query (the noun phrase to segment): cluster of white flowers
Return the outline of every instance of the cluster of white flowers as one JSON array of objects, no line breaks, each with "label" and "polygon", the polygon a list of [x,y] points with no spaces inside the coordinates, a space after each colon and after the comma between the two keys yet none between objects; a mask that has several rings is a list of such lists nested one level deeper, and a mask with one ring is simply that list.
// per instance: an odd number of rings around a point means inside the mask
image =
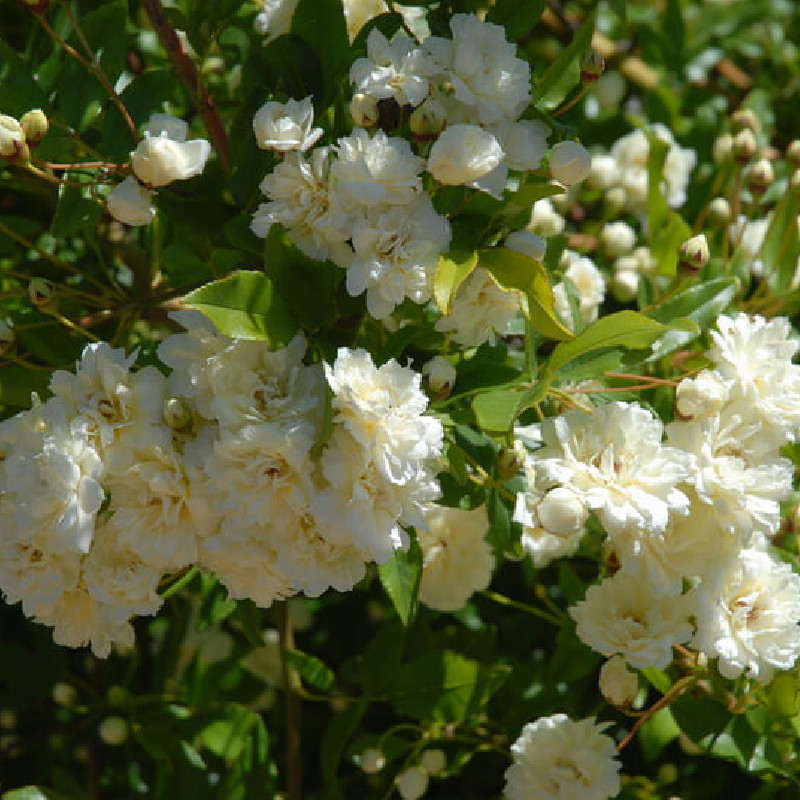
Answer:
[{"label": "cluster of white flowers", "polygon": [[[408,542],[402,525],[424,526],[424,510],[439,494],[434,472],[442,447],[442,425],[424,414],[427,403],[417,373],[392,361],[377,368],[366,351],[341,349],[333,366],[304,365],[305,342],[298,336],[284,349],[270,352],[263,342],[229,339],[197,312],[180,312],[177,317],[187,330],[170,336],[158,347],[161,360],[173,370],[167,379],[153,366],[132,370],[135,358],[104,343],[88,345],[74,372],[56,371],[50,383],[52,398],[0,424],[0,513],[0,587],[10,603],[21,601],[25,614],[54,627],[56,642],[74,647],[89,643],[96,654],[106,656],[113,644],[132,645],[131,615],[156,613],[162,602],[157,590],[162,577],[193,565],[215,572],[234,598],[250,598],[263,607],[300,591],[316,597],[330,587],[346,592],[363,576],[367,561],[384,562]],[[332,392],[331,438],[322,442],[327,392]]]},{"label": "cluster of white flowers", "polygon": [[[610,154],[593,156],[590,182],[598,188],[606,191],[621,190],[620,203],[625,209],[644,218],[646,214],[648,189],[648,161],[650,153],[650,140],[645,130],[637,129],[618,140],[612,147]],[[661,123],[655,123],[650,130],[650,134],[666,144],[668,149],[662,172],[662,188],[669,207],[678,208],[685,203],[687,189],[691,173],[695,166],[697,159],[694,151],[678,145],[671,131]]]},{"label": "cluster of white flowers", "polygon": [[[349,75],[355,92],[350,108],[355,128],[331,146],[317,145],[322,130],[314,127],[311,98],[268,103],[255,115],[254,128],[259,146],[281,153],[282,159],[260,184],[267,201],[258,206],[251,227],[258,236],[266,237],[274,224],[281,224],[294,244],[309,258],[331,262],[346,270],[346,289],[351,296],[365,295],[367,310],[375,319],[387,319],[406,298],[420,305],[430,301],[439,257],[450,246],[451,232],[447,218],[436,212],[423,181],[425,171],[440,185],[468,186],[502,197],[510,170],[536,170],[547,151],[548,127],[539,121],[519,119],[531,101],[531,71],[501,27],[481,20],[475,15],[455,14],[450,23],[452,37],[427,36],[419,43],[401,30],[389,39],[375,27],[367,38],[367,54],[353,62]],[[503,291],[485,270],[476,270],[460,285],[450,313],[436,326],[463,347],[477,346],[507,332],[508,323],[519,311],[519,293]],[[394,122],[385,122],[386,130],[377,127],[389,104],[396,106],[399,116],[408,115],[413,144],[398,134]],[[507,245],[540,260],[544,254],[544,241],[530,241],[531,232],[519,232],[523,237],[509,237]],[[573,148],[564,148],[562,160],[574,161]],[[586,319],[594,316],[587,306]]]},{"label": "cluster of white flowers", "polygon": [[520,736],[511,747],[513,763],[505,773],[506,782],[504,796],[509,800],[578,800],[606,800],[617,795],[621,787],[619,773],[621,767],[614,742],[604,731],[610,723],[598,724],[591,718],[573,721],[564,714],[556,714],[549,717],[543,717],[525,725]]},{"label": "cluster of white flowers", "polygon": [[168,185],[177,180],[183,180],[202,174],[210,152],[210,143],[204,139],[186,140],[188,128],[187,122],[166,114],[153,114],[150,118],[142,139],[131,154],[131,167],[134,174],[128,176],[110,192],[106,199],[109,213],[117,220],[131,226],[148,225],[156,215],[152,203],[155,189]]},{"label": "cluster of white flowers", "polygon": [[575,409],[518,434],[530,446],[524,467],[529,490],[518,495],[515,518],[524,528],[523,544],[538,566],[574,551],[592,511],[606,530],[605,554],[618,571],[589,589],[584,599],[571,609],[580,639],[605,656],[622,655],[631,668],[664,667],[672,660],[672,645],[689,644],[717,662],[720,673],[729,678],[745,673],[748,678],[768,683],[776,670],[791,669],[800,654],[800,576],[769,554],[768,543],[781,527],[780,503],[792,492],[793,467],[779,449],[800,436],[800,367],[792,363],[800,342],[786,318],[767,319],[742,315],[719,318],[708,357],[715,366],[680,382],[677,389],[675,421],[664,427],[659,419],[637,404],[609,403],[588,413]]}]

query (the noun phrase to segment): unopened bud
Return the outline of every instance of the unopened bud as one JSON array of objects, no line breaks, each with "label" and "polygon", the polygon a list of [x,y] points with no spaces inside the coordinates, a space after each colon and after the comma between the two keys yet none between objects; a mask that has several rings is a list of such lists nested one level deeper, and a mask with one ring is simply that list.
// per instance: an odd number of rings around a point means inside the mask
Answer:
[{"label": "unopened bud", "polygon": [[731,208],[727,199],[721,196],[713,199],[710,203],[708,209],[708,219],[711,225],[722,226],[727,224],[731,218]]},{"label": "unopened bud", "polygon": [[446,122],[446,113],[442,104],[432,98],[428,98],[412,112],[409,122],[411,132],[419,139],[433,139],[444,129]]},{"label": "unopened bud", "polygon": [[166,424],[174,431],[178,433],[187,433],[192,430],[194,423],[194,417],[192,408],[188,402],[183,398],[179,397],[168,397],[164,403],[163,414]]},{"label": "unopened bud", "polygon": [[625,205],[627,198],[625,190],[622,186],[612,186],[605,194],[603,198],[605,204],[610,214],[614,215],[622,209]]},{"label": "unopened bud", "polygon": [[761,196],[771,186],[774,181],[774,170],[771,162],[767,159],[761,158],[751,165],[747,173],[747,184],[752,194]]},{"label": "unopened bud", "polygon": [[788,146],[786,152],[786,159],[795,167],[800,167],[800,140],[793,140]]},{"label": "unopened bud", "polygon": [[732,160],[733,156],[734,137],[729,133],[723,133],[715,139],[712,152],[714,162],[719,165],[727,163]]},{"label": "unopened bud", "polygon": [[555,145],[552,149],[549,162],[550,172],[553,178],[566,186],[574,185],[581,182],[590,174],[592,159],[587,149],[577,142],[571,141],[564,141]]},{"label": "unopened bud", "polygon": [[368,747],[360,754],[359,761],[362,771],[368,774],[375,774],[379,772],[384,768],[386,761],[384,753],[380,749],[373,747]]},{"label": "unopened bud", "polygon": [[0,156],[7,158],[14,158],[21,154],[25,141],[25,134],[21,125],[17,119],[8,115],[0,114]]},{"label": "unopened bud", "polygon": [[130,697],[129,691],[124,687],[117,685],[113,685],[108,689],[107,696],[107,700],[110,705],[120,707],[126,705]]},{"label": "unopened bud", "polygon": [[0,356],[5,356],[13,352],[16,342],[16,335],[14,329],[4,321],[0,320]]},{"label": "unopened bud", "polygon": [[5,730],[13,730],[17,725],[18,721],[16,711],[9,709],[3,709],[0,713],[0,729]]},{"label": "unopened bud", "polygon": [[20,123],[24,131],[27,143],[31,147],[37,146],[44,138],[48,132],[49,128],[49,124],[48,119],[41,109],[33,109],[22,116]]},{"label": "unopened bud", "polygon": [[395,781],[398,793],[405,800],[417,800],[423,796],[427,790],[428,786],[428,776],[426,772],[418,766],[413,766],[404,770],[397,775]]},{"label": "unopened bud", "polygon": [[378,103],[376,98],[370,94],[356,93],[351,100],[349,108],[352,120],[356,126],[368,129],[373,127],[377,124],[379,117]]},{"label": "unopened bud", "polygon": [[50,314],[57,312],[58,299],[54,284],[48,280],[41,278],[33,278],[30,282],[28,288],[28,294],[31,302],[41,313]]},{"label": "unopened bud", "polygon": [[449,396],[456,381],[456,371],[451,362],[442,356],[437,355],[423,365],[422,374],[424,383],[431,398],[435,400],[443,400]]},{"label": "unopened bud", "polygon": [[657,779],[660,784],[667,785],[676,782],[680,776],[680,772],[677,766],[673,763],[667,763],[660,765],[657,774]]},{"label": "unopened bud", "polygon": [[618,708],[630,708],[638,692],[638,678],[636,674],[628,670],[625,660],[621,655],[615,655],[606,661],[601,669],[599,679],[599,688],[604,698],[612,705]]},{"label": "unopened bud", "polygon": [[128,736],[128,724],[123,718],[115,716],[105,718],[105,720],[99,725],[98,732],[101,740],[106,744],[112,746],[118,746],[124,743]]},{"label": "unopened bud", "polygon": [[580,66],[580,78],[583,83],[593,83],[597,81],[602,74],[605,68],[605,62],[601,53],[595,48],[591,48],[583,54]]},{"label": "unopened bud", "polygon": [[747,129],[756,135],[760,130],[760,123],[757,116],[752,110],[743,108],[736,111],[731,117],[731,123],[734,134]]},{"label": "unopened bud", "polygon": [[708,263],[710,256],[707,240],[704,234],[700,234],[691,238],[683,243],[679,249],[679,264],[678,269],[684,274],[695,274]]},{"label": "unopened bud", "polygon": [[497,457],[497,470],[499,478],[505,481],[515,476],[519,473],[522,462],[519,454],[516,449],[505,446],[500,446]]},{"label": "unopened bud", "polygon": [[568,487],[555,487],[548,492],[538,504],[536,509],[541,527],[551,534],[566,537],[582,531],[589,515],[589,510],[581,498]]},{"label": "unopened bud", "polygon": [[62,682],[54,684],[52,691],[52,698],[56,704],[66,708],[73,706],[77,699],[77,692],[74,687],[69,684]]},{"label": "unopened bud", "polygon": [[446,754],[440,749],[437,748],[425,750],[420,756],[419,765],[429,776],[434,777],[441,774],[445,770],[447,763]]},{"label": "unopened bud", "polygon": [[735,160],[741,164],[747,164],[754,156],[757,150],[757,142],[755,136],[751,130],[747,129],[743,129],[734,136],[733,143],[733,152]]}]

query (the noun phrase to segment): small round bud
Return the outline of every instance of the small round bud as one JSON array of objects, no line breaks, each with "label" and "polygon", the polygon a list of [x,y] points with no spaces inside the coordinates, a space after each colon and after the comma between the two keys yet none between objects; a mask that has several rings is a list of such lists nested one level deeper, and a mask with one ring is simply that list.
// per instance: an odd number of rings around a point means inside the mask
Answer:
[{"label": "small round bud", "polygon": [[774,169],[771,162],[767,159],[761,158],[751,165],[747,172],[747,179],[748,187],[753,194],[760,196],[771,186],[774,181]]},{"label": "small round bud", "polygon": [[33,278],[30,282],[28,288],[28,295],[31,302],[40,312],[47,314],[52,314],[57,310],[58,300],[54,284],[48,280],[41,278]]},{"label": "small round bud", "polygon": [[559,536],[569,536],[582,530],[589,515],[589,510],[581,499],[568,487],[556,487],[548,492],[536,507],[537,514],[541,526],[549,533]]},{"label": "small round bud", "polygon": [[797,196],[800,196],[800,169],[796,169],[792,174],[789,179],[788,186],[790,191]]},{"label": "small round bud", "polygon": [[48,119],[41,109],[34,109],[21,116],[20,123],[24,131],[27,142],[31,147],[37,146],[44,138],[48,132],[49,128],[49,124]]},{"label": "small round bud", "polygon": [[118,746],[124,743],[128,736],[128,724],[122,717],[115,716],[105,718],[98,728],[98,733],[102,741],[106,744],[112,746]]},{"label": "small round bud", "polygon": [[432,98],[428,98],[418,107],[412,113],[409,120],[409,125],[412,133],[419,139],[432,139],[442,132],[446,124],[446,113],[442,104]]},{"label": "small round bud", "polygon": [[634,229],[624,221],[619,220],[610,223],[606,223],[601,230],[599,238],[601,246],[606,254],[611,258],[617,258],[631,252],[635,246],[637,238]]},{"label": "small round bud", "polygon": [[69,684],[62,682],[54,684],[52,691],[52,698],[56,704],[66,708],[73,706],[77,700],[77,692],[74,687]]},{"label": "small round bud", "polygon": [[443,400],[449,396],[456,381],[456,371],[451,362],[442,356],[437,355],[423,365],[422,370],[423,381],[431,398],[435,400]]},{"label": "small round bud", "polygon": [[426,750],[421,754],[420,758],[419,765],[429,776],[434,777],[441,774],[445,770],[447,763],[446,755],[441,749],[435,748]]},{"label": "small round bud", "polygon": [[757,151],[757,142],[755,136],[752,131],[748,129],[744,129],[737,133],[733,140],[733,154],[736,161],[741,164],[747,164],[754,156]]},{"label": "small round bud", "polygon": [[592,159],[587,149],[577,142],[571,141],[565,141],[557,144],[553,147],[550,156],[549,166],[552,177],[567,187],[581,182],[590,174]]},{"label": "small round bud", "polygon": [[19,156],[22,151],[25,144],[25,136],[23,128],[17,119],[8,115],[0,114],[0,156],[11,159]]},{"label": "small round bud", "polygon": [[368,774],[375,774],[379,772],[384,768],[386,761],[384,753],[380,749],[373,747],[368,747],[360,754],[359,761],[362,771]]},{"label": "small round bud", "polygon": [[0,713],[0,729],[5,730],[13,730],[17,725],[18,720],[16,712],[10,709],[3,709]]},{"label": "small round bud", "polygon": [[584,53],[580,66],[580,78],[583,83],[593,83],[597,81],[602,74],[605,68],[605,62],[603,56],[597,49],[592,47]]},{"label": "small round bud", "polygon": [[622,186],[612,186],[604,195],[603,200],[606,207],[611,215],[618,213],[625,205],[627,197],[625,190]]},{"label": "small round bud", "polygon": [[163,414],[166,424],[174,431],[178,433],[188,433],[192,430],[194,423],[194,416],[192,408],[188,402],[183,398],[179,397],[168,397],[164,403]]},{"label": "small round bud", "polygon": [[16,335],[14,329],[4,321],[0,320],[0,357],[5,356],[13,352],[16,342]]},{"label": "small round bud", "polygon": [[672,763],[665,763],[660,766],[658,770],[657,777],[658,782],[663,785],[674,783],[681,776],[678,767]]},{"label": "small round bud", "polygon": [[683,243],[679,249],[679,269],[685,274],[695,274],[708,263],[710,256],[707,240],[704,234],[700,234],[691,238]]},{"label": "small round bud", "polygon": [[628,670],[625,660],[621,655],[615,655],[606,661],[601,669],[599,679],[599,688],[607,702],[617,708],[630,708],[638,692],[638,678],[636,674]]},{"label": "small round bud", "polygon": [[107,696],[108,703],[113,706],[117,706],[118,707],[123,706],[127,703],[130,696],[128,690],[121,686],[113,685],[108,689]]},{"label": "small round bud", "polygon": [[737,110],[731,117],[731,124],[734,134],[744,130],[749,130],[754,134],[758,134],[761,126],[757,116],[752,110],[743,108]]},{"label": "small round bud", "polygon": [[712,152],[714,162],[719,165],[727,163],[733,159],[734,137],[729,133],[723,133],[715,139]]},{"label": "small round bud", "polygon": [[710,203],[708,209],[708,219],[711,224],[715,226],[722,226],[730,222],[732,214],[730,205],[727,199],[721,196],[713,199]]},{"label": "small round bud", "polygon": [[800,140],[793,140],[788,146],[786,150],[786,159],[795,167],[800,167]]},{"label": "small round bud", "polygon": [[371,95],[361,93],[357,93],[353,97],[350,102],[349,108],[351,117],[353,122],[356,126],[368,129],[373,127],[377,124],[379,117],[379,112],[377,99]]},{"label": "small round bud", "polygon": [[396,776],[395,781],[398,792],[404,800],[417,800],[424,795],[428,787],[428,776],[426,772],[418,766],[414,766],[406,769],[401,772]]},{"label": "small round bud", "polygon": [[497,464],[497,472],[501,480],[507,480],[515,476],[519,473],[521,466],[521,461],[519,453],[513,448],[502,446],[498,449]]}]

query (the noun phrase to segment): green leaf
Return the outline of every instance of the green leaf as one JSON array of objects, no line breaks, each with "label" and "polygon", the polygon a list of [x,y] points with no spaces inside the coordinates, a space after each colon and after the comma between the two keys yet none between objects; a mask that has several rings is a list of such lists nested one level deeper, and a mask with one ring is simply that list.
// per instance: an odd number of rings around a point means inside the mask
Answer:
[{"label": "green leaf", "polygon": [[443,315],[451,314],[453,299],[460,285],[477,266],[478,262],[478,253],[474,252],[453,252],[441,255],[439,261],[434,281],[434,296],[438,307]]},{"label": "green leaf", "polygon": [[226,706],[226,714],[224,718],[216,720],[204,728],[199,735],[202,745],[217,756],[229,762],[237,760],[244,750],[253,730],[263,723],[259,715],[243,706],[236,703],[231,703]]},{"label": "green leaf", "polygon": [[548,660],[547,671],[548,677],[551,682],[568,682],[577,680],[593,674],[597,669],[602,659],[600,655],[593,651],[578,638],[575,632],[575,623],[569,618],[563,624],[556,637],[556,647],[554,652]]},{"label": "green leaf", "polygon": [[691,229],[681,216],[669,207],[662,191],[664,164],[670,147],[652,132],[648,137],[650,144],[648,159],[648,189],[647,202],[649,241],[651,252],[659,264],[659,274],[675,275],[678,263],[678,250],[681,244],[692,236]]},{"label": "green leaf", "polygon": [[183,305],[200,311],[208,317],[223,334],[236,337],[267,341],[272,350],[287,345],[298,331],[298,327],[284,303],[274,290],[272,281],[260,272],[250,271],[241,271],[191,292],[183,298]]},{"label": "green leaf", "polygon": [[666,332],[667,327],[634,311],[624,310],[601,318],[591,325],[582,333],[570,342],[563,342],[556,346],[547,366],[547,370],[551,375],[573,359],[588,352],[608,347],[619,347],[636,349],[648,347],[660,336]]},{"label": "green leaf", "polygon": [[492,546],[495,553],[500,556],[513,551],[514,547],[514,540],[512,526],[512,513],[499,493],[493,489],[487,491],[486,505],[490,525],[485,538]]},{"label": "green leaf", "polygon": [[687,288],[668,300],[654,307],[646,316],[662,323],[668,323],[678,318],[688,317],[704,329],[714,324],[718,316],[725,311],[738,293],[740,285],[736,277],[722,276]]},{"label": "green leaf", "polygon": [[[53,236],[60,238],[75,234],[95,224],[103,212],[103,207],[97,202],[84,196],[84,190],[78,187],[61,184],[58,194],[59,198],[55,213],[52,220],[50,230]],[[67,177],[77,178],[77,175],[68,174]]]},{"label": "green leaf", "polygon": [[390,699],[399,713],[420,719],[448,723],[460,723],[479,710],[498,689],[509,675],[510,668],[495,665],[488,666],[446,650],[433,650],[404,665],[390,694]]},{"label": "green leaf", "polygon": [[586,18],[568,46],[564,48],[533,87],[532,100],[537,107],[548,111],[557,108],[568,94],[580,81],[580,63],[583,56],[590,46],[595,27],[596,10],[592,10]]},{"label": "green leaf", "polygon": [[487,392],[477,395],[473,400],[472,405],[479,427],[486,431],[501,433],[510,430],[518,414],[519,401],[521,396],[519,392],[511,391],[508,387],[494,391]]},{"label": "green leaf", "polygon": [[346,746],[356,731],[369,706],[366,702],[362,701],[350,705],[344,710],[333,717],[325,730],[320,751],[321,770],[323,778],[328,789],[328,796],[339,798],[343,796],[340,788],[337,774],[339,765]]},{"label": "green leaf", "polygon": [[541,263],[526,255],[505,247],[499,247],[483,251],[479,255],[480,265],[490,273],[499,287],[505,291],[519,291],[523,293],[522,310],[526,317],[537,331],[546,337],[562,341],[574,338],[572,333],[560,321],[555,311],[553,290],[550,284],[545,267]]},{"label": "green leaf", "polygon": [[403,624],[407,626],[412,622],[416,614],[418,606],[418,591],[422,573],[422,554],[420,546],[416,538],[412,538],[407,552],[395,550],[391,559],[378,567],[379,578],[385,590],[392,602]]},{"label": "green leaf", "polygon": [[263,626],[261,609],[250,599],[241,599],[236,602],[235,617],[241,625],[244,634],[249,644],[255,647],[262,647],[264,643],[263,638]]},{"label": "green leaf", "polygon": [[656,690],[665,695],[672,686],[672,682],[668,676],[661,670],[656,667],[649,667],[644,669],[640,670],[641,673]]},{"label": "green leaf", "polygon": [[774,212],[762,246],[760,255],[764,266],[764,273],[767,277],[771,288],[778,294],[785,293],[790,287],[796,271],[800,252],[800,237],[798,233],[798,214],[800,214],[800,197],[788,191]]},{"label": "green leaf", "polygon": [[312,686],[323,691],[328,692],[334,687],[336,680],[334,672],[319,659],[312,655],[296,650],[286,650],[286,659],[297,671],[302,678]]},{"label": "green leaf", "polygon": [[0,39],[0,106],[4,113],[19,117],[32,108],[39,107],[47,112],[51,106],[47,96],[33,77],[32,71],[26,63],[22,61],[17,52],[6,42]]},{"label": "green leaf", "polygon": [[546,4],[546,0],[527,0],[523,4],[517,0],[497,0],[490,10],[486,21],[501,25],[505,28],[507,37],[513,41],[524,37],[529,34],[540,20]]},{"label": "green leaf", "polygon": [[21,408],[29,408],[31,404],[31,392],[42,393],[46,390],[51,373],[17,366],[4,366],[0,371],[0,405]]},{"label": "green leaf", "polygon": [[657,759],[666,746],[679,737],[681,731],[674,719],[669,708],[661,708],[642,725],[637,734],[637,739],[642,750],[645,760],[651,763]]}]

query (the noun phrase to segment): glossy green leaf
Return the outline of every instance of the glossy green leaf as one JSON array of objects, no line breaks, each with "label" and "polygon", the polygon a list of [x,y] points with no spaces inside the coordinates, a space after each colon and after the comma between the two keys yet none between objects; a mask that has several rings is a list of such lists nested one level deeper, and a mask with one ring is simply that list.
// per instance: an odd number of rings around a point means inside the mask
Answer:
[{"label": "glossy green leaf", "polygon": [[184,297],[183,305],[200,311],[208,317],[223,334],[246,339],[265,340],[274,349],[287,345],[297,332],[298,327],[284,303],[274,290],[272,282],[260,272],[241,271],[197,289]]},{"label": "glossy green leaf", "polygon": [[786,292],[791,285],[796,271],[800,252],[800,236],[798,232],[798,215],[800,215],[800,198],[794,193],[788,192],[777,206],[773,215],[761,249],[760,256],[771,288],[778,293]]},{"label": "glossy green leaf", "polygon": [[499,688],[508,676],[509,669],[501,666],[487,666],[447,650],[431,650],[403,667],[390,694],[390,699],[399,713],[420,719],[446,723],[459,723],[478,711]]},{"label": "glossy green leaf", "polygon": [[419,544],[416,539],[412,538],[407,552],[395,550],[391,559],[378,567],[379,579],[404,625],[409,625],[416,615],[418,604],[418,591],[422,573],[422,554]]},{"label": "glossy green leaf", "polygon": [[434,298],[439,309],[443,315],[451,314],[453,299],[460,285],[476,267],[478,263],[478,253],[474,252],[453,252],[441,255],[439,261],[434,281]]},{"label": "glossy green leaf", "polygon": [[352,704],[334,716],[328,724],[323,737],[320,752],[321,772],[328,791],[328,796],[335,798],[343,797],[337,776],[339,764],[346,746],[353,736],[366,712],[368,707],[367,702],[361,701]]},{"label": "glossy green leaf", "polygon": [[646,761],[651,762],[655,761],[666,746],[679,737],[681,731],[674,719],[669,708],[661,708],[642,725],[637,734],[638,742]]},{"label": "glossy green leaf", "polygon": [[600,318],[572,341],[559,343],[554,350],[546,368],[550,374],[555,373],[565,364],[582,354],[608,347],[636,348],[646,348],[667,330],[666,326],[633,311],[625,310]]},{"label": "glossy green leaf", "polygon": [[286,661],[295,668],[303,680],[319,690],[327,692],[334,687],[336,680],[334,672],[319,659],[312,655],[296,650],[286,650]]},{"label": "glossy green leaf", "polygon": [[487,392],[477,395],[473,400],[472,405],[479,427],[487,431],[500,433],[509,430],[517,416],[520,397],[520,392],[511,391],[508,387],[494,391]]},{"label": "glossy green leaf", "polygon": [[[51,224],[51,234],[56,237],[66,237],[77,233],[93,225],[102,215],[104,210],[101,204],[85,195],[85,190],[77,187],[63,184],[59,187],[59,199]],[[77,175],[67,174],[67,178],[77,179]]]},{"label": "glossy green leaf", "polygon": [[535,81],[532,94],[534,104],[541,109],[552,110],[558,107],[570,92],[580,81],[580,63],[583,56],[590,46],[595,27],[596,10],[592,10],[585,19],[568,46],[562,50],[539,79]]},{"label": "glossy green leaf", "polygon": [[677,318],[685,317],[694,321],[703,328],[713,325],[717,317],[726,310],[740,289],[739,281],[735,277],[724,276],[693,285],[653,308],[646,316],[659,322],[668,323]]},{"label": "glossy green leaf", "polygon": [[506,291],[519,291],[523,293],[521,305],[524,314],[534,328],[544,336],[562,341],[574,338],[572,333],[560,321],[555,311],[553,290],[543,265],[530,257],[506,247],[499,247],[480,252],[479,264],[490,273],[499,287]]},{"label": "glossy green leaf", "polygon": [[668,676],[660,669],[656,667],[649,667],[644,669],[640,670],[641,673],[656,690],[665,695],[672,686],[672,682]]}]

